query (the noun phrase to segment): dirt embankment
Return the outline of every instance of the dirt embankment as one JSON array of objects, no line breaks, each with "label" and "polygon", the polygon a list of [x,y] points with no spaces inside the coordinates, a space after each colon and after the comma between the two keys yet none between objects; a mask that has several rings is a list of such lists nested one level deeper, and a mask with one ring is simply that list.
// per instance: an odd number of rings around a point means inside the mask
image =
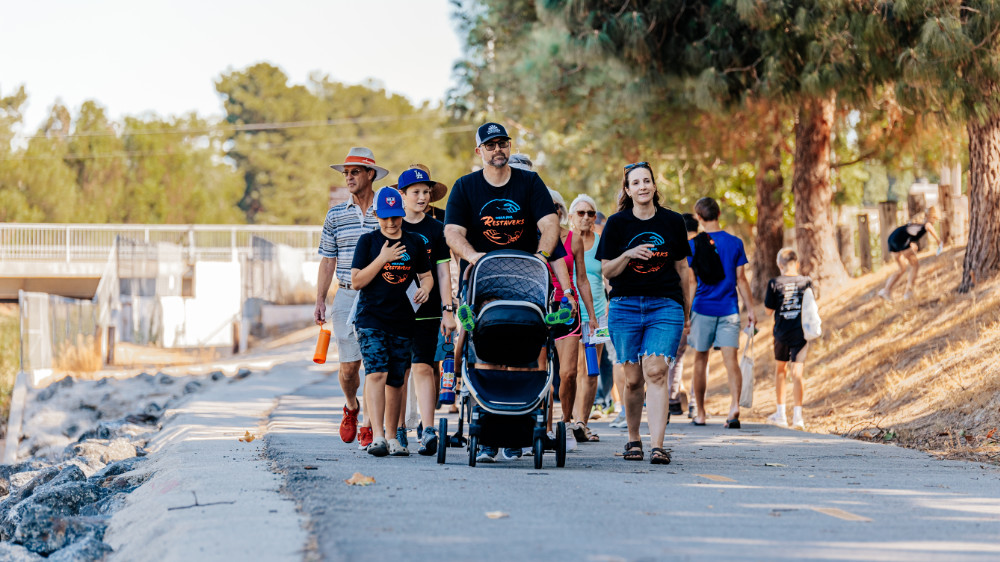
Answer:
[{"label": "dirt embankment", "polygon": [[[902,301],[904,280],[898,284],[891,303],[875,295],[898,266],[888,265],[876,273],[852,280],[820,297],[824,336],[810,347],[806,368],[804,409],[807,429],[922,449],[943,457],[1000,462],[1000,356],[1000,279],[984,283],[965,295],[955,292],[961,276],[964,247],[935,256],[928,252],[920,257],[921,268],[913,298]],[[755,381],[754,408],[741,416],[748,421],[761,421],[775,409],[772,320],[764,319],[755,342]],[[728,411],[729,396],[720,357],[714,352],[710,368],[708,412],[721,415]],[[690,384],[690,367],[685,375],[686,387]],[[790,384],[785,404],[791,406]]]}]

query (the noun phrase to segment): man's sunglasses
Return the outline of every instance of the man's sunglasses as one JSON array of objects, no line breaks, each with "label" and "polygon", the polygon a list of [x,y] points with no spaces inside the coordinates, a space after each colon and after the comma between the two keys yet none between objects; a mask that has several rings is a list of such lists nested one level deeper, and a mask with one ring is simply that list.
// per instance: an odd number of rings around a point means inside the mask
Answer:
[{"label": "man's sunglasses", "polygon": [[501,149],[507,149],[510,145],[510,140],[505,140],[503,141],[490,141],[486,142],[481,145],[488,151],[494,151],[498,147]]},{"label": "man's sunglasses", "polygon": [[643,168],[651,169],[648,162],[643,161],[629,164],[623,167],[626,174],[632,170],[636,168],[644,167]]},{"label": "man's sunglasses", "polygon": [[349,170],[345,170],[342,172],[345,177],[350,176],[358,176],[367,171],[367,170],[356,168],[354,168]]},{"label": "man's sunglasses", "polygon": [[576,213],[578,216],[583,217],[585,216],[594,217],[596,216],[596,211],[592,210],[577,210]]}]

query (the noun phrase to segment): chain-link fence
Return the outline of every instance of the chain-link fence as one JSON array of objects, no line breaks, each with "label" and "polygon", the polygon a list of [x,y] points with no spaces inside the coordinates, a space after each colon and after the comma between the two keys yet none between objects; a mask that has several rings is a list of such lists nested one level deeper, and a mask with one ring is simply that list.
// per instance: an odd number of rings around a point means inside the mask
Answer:
[{"label": "chain-link fence", "polygon": [[21,344],[22,370],[27,373],[33,373],[36,384],[46,378],[55,370],[63,372],[92,372],[98,370],[103,362],[103,343],[98,322],[98,306],[95,301],[68,298],[55,295],[22,291],[19,295],[19,306],[22,327]]}]

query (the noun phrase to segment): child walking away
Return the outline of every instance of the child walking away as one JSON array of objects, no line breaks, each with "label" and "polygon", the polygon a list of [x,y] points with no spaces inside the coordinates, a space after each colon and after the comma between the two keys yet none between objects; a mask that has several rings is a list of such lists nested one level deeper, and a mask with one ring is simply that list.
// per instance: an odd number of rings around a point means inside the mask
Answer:
[{"label": "child walking away", "polygon": [[393,188],[384,187],[375,195],[375,209],[380,229],[359,237],[352,264],[352,286],[360,291],[355,325],[366,374],[365,394],[372,421],[373,440],[366,450],[374,456],[407,456],[409,452],[396,437],[386,440],[384,428],[396,429],[398,425],[404,375],[411,362],[411,342],[415,321],[414,305],[426,302],[434,285],[425,248],[420,239],[402,230],[404,211],[401,194]]},{"label": "child walking away", "polygon": [[784,427],[788,426],[784,402],[786,374],[790,374],[793,381],[793,395],[794,401],[792,427],[801,430],[805,429],[802,413],[803,393],[803,373],[808,344],[802,328],[802,310],[803,298],[806,290],[812,288],[812,283],[809,277],[800,275],[797,254],[792,248],[784,248],[778,252],[777,262],[781,275],[769,281],[764,302],[767,314],[774,315],[774,357],[776,361],[776,374],[775,382],[777,407],[775,413],[768,417],[767,422]]}]

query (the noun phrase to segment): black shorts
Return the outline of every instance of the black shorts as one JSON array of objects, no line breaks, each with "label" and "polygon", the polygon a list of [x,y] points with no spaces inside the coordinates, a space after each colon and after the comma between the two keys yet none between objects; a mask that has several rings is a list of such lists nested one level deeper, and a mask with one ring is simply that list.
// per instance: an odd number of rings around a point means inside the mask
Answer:
[{"label": "black shorts", "polygon": [[417,320],[410,341],[411,363],[419,363],[433,365],[437,351],[439,334],[441,323],[441,319],[432,319]]},{"label": "black shorts", "polygon": [[805,340],[789,343],[776,339],[774,342],[774,357],[776,361],[799,363],[804,363],[807,355],[808,344]]},{"label": "black shorts", "polygon": [[569,336],[575,336],[579,337],[581,334],[581,324],[579,312],[578,310],[571,324],[557,324],[552,326],[551,329],[553,340],[559,340]]}]

